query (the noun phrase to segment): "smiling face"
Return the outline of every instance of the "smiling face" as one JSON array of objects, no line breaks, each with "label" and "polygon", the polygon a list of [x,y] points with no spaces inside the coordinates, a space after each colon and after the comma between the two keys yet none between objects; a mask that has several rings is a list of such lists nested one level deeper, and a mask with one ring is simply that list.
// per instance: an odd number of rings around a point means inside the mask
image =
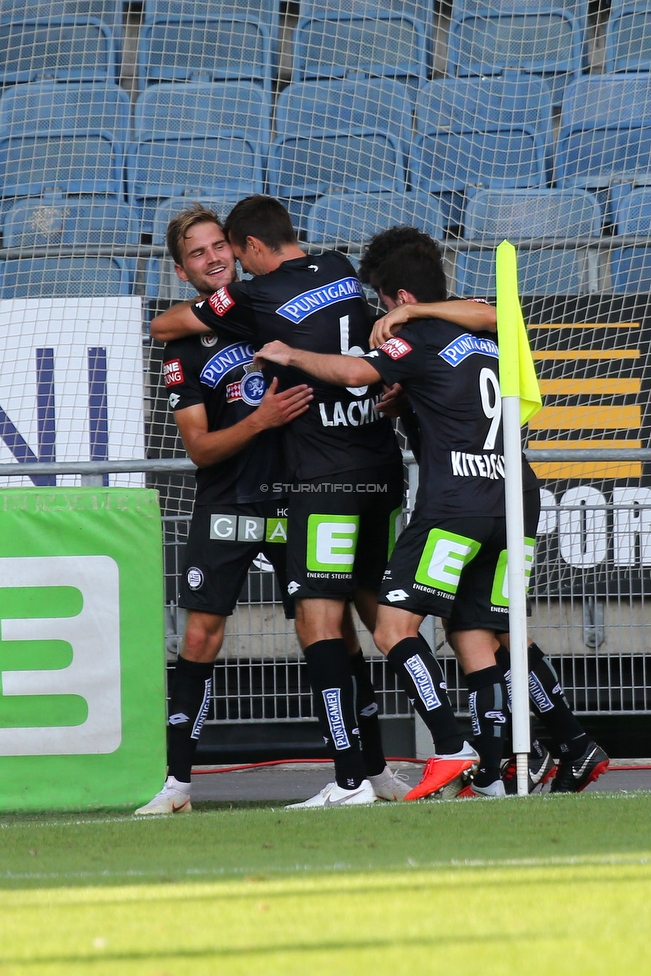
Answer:
[{"label": "smiling face", "polygon": [[190,283],[201,296],[208,297],[220,288],[231,283],[236,278],[235,261],[233,252],[220,227],[212,221],[202,221],[192,225],[180,243],[183,264],[175,264],[175,270],[180,279]]}]

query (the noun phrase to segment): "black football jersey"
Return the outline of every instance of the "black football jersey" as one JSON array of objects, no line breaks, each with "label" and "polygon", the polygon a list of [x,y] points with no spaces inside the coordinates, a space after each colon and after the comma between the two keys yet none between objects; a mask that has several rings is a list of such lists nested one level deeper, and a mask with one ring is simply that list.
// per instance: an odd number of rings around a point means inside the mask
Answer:
[{"label": "black football jersey", "polygon": [[[362,287],[349,261],[340,253],[333,251],[286,261],[274,272],[224,287],[194,308],[198,318],[221,335],[250,340],[257,349],[270,340],[278,339],[294,347],[318,353],[363,355],[368,349],[370,318]],[[269,368],[270,375],[278,375],[282,389],[306,382],[314,389],[314,397],[308,410],[284,429],[288,468],[298,479],[308,479],[397,461],[399,452],[390,419],[379,416],[374,407],[382,395],[382,384],[359,388],[342,388],[315,379],[296,369],[283,369],[272,364]]]},{"label": "black football jersey", "polygon": [[[418,418],[421,438],[419,487],[416,503],[419,513],[428,518],[473,516],[505,516],[502,415],[498,375],[498,346],[488,333],[465,333],[462,328],[442,320],[429,319],[411,324],[365,357],[378,371],[387,384],[401,383]],[[523,485],[525,490],[536,486],[538,481],[524,458]]]},{"label": "black football jersey", "polygon": [[[241,421],[257,408],[266,390],[264,376],[253,364],[254,347],[246,340],[234,341],[211,335],[181,338],[165,345],[163,375],[170,406],[174,411],[198,404],[205,404],[209,431],[225,429]],[[283,462],[281,437],[278,429],[270,429],[262,432],[238,453],[216,464],[197,470],[196,504],[226,503],[233,504],[262,501],[277,496],[269,489],[273,483],[287,480]]]}]

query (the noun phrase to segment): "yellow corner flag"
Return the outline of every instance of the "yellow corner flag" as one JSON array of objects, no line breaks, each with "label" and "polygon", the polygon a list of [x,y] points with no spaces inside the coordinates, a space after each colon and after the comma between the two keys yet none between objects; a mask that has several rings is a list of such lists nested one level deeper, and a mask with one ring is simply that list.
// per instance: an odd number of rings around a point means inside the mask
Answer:
[{"label": "yellow corner flag", "polygon": [[500,387],[502,396],[520,396],[520,424],[525,425],[542,407],[541,394],[518,296],[516,252],[513,245],[505,240],[497,247],[496,260],[497,329],[498,334]]}]

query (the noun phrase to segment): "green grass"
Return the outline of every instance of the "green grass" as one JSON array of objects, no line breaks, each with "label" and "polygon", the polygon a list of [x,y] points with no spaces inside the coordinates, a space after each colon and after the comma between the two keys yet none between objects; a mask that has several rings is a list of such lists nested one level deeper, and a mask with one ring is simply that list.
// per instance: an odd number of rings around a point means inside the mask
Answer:
[{"label": "green grass", "polygon": [[592,795],[375,806],[369,808],[299,811],[253,806],[201,805],[190,817],[139,820],[120,814],[1,817],[0,822],[0,973],[4,976],[185,976],[329,974],[478,972],[487,976],[648,973],[647,931],[651,930],[651,793]]}]

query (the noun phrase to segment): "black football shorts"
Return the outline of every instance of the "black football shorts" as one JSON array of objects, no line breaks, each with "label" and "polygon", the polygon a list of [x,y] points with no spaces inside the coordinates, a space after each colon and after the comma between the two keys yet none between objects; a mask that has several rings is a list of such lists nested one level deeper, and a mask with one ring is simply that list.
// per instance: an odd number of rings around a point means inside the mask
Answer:
[{"label": "black football shorts", "polygon": [[349,599],[359,587],[377,591],[389,556],[392,550],[402,506],[403,490],[403,472],[401,463],[392,464],[346,472],[341,475],[296,482],[289,496],[287,563],[288,593],[298,599],[310,598]]},{"label": "black football shorts", "polygon": [[[507,559],[506,554],[506,518],[480,516],[432,520],[415,515],[399,538],[381,584],[379,604],[393,606],[424,616],[433,615],[448,619],[448,634],[457,630],[486,629],[499,633],[508,631]],[[524,524],[525,532],[525,564],[528,576],[533,565],[535,538],[539,512],[539,490],[525,492]]]},{"label": "black football shorts", "polygon": [[262,553],[274,568],[282,596],[286,618],[294,618],[293,601],[287,593],[286,572],[287,508],[285,499],[266,502],[236,505],[217,504],[194,506],[184,558],[179,590],[179,606],[186,609],[228,616],[232,614],[252,563],[258,554]]}]

